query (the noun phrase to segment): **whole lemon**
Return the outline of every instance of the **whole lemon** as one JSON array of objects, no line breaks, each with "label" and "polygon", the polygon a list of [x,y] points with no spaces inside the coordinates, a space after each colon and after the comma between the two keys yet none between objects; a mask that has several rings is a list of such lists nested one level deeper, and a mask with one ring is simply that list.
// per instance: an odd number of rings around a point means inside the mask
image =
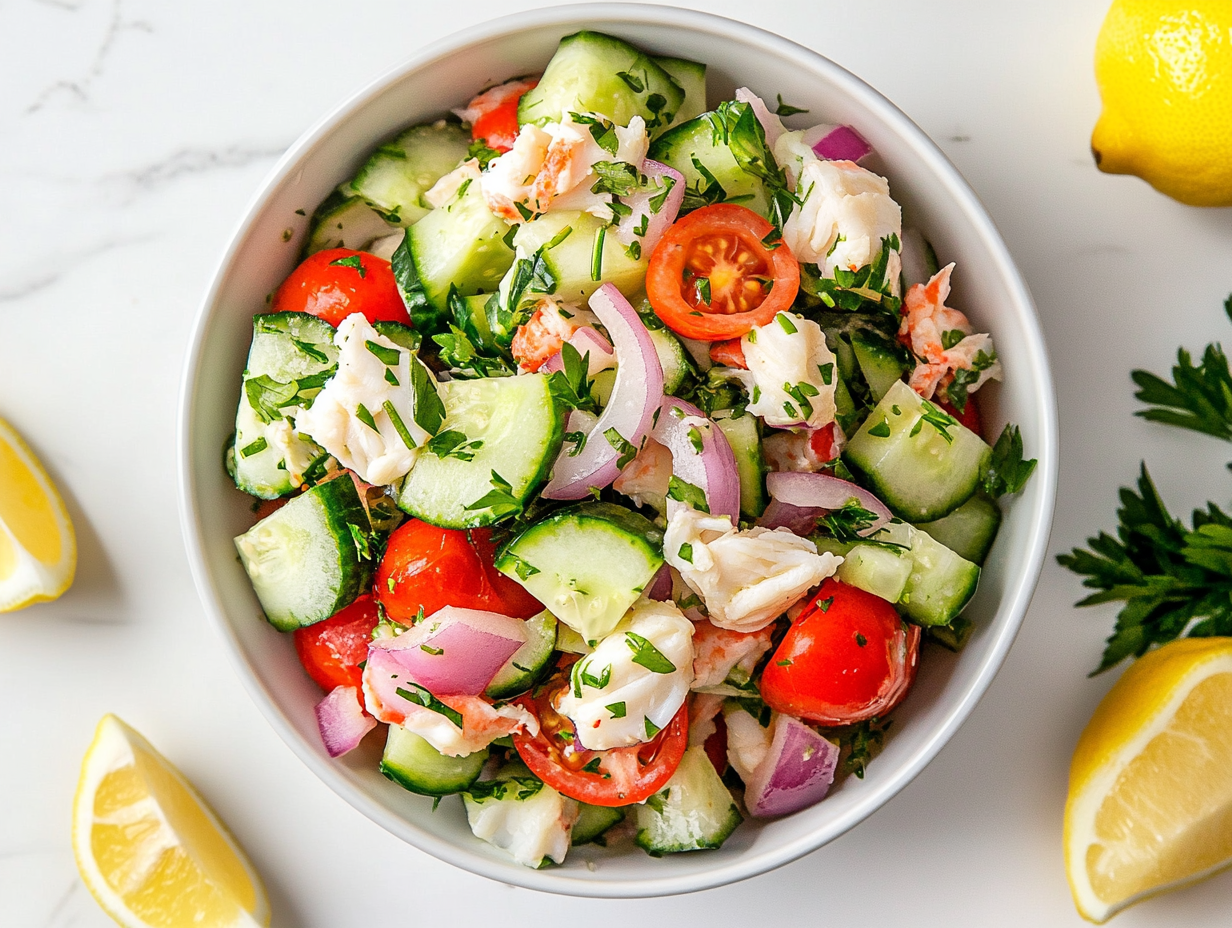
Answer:
[{"label": "whole lemon", "polygon": [[1095,65],[1103,108],[1090,142],[1097,165],[1103,172],[1138,175],[1162,192],[1186,204],[1201,206],[1232,206],[1232,0],[1114,0],[1097,39]]}]

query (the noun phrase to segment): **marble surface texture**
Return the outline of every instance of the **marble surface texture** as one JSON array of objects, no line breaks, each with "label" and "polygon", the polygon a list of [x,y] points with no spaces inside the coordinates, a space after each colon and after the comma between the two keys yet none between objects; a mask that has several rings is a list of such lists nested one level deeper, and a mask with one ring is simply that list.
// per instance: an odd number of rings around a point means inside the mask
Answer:
[{"label": "marble surface texture", "polygon": [[[275,158],[325,110],[415,49],[467,24],[541,2],[474,0],[463,7],[403,0],[243,0],[0,0],[0,184],[7,190],[0,230],[0,414],[26,434],[64,490],[80,539],[78,583],[61,601],[0,617],[0,926],[15,928],[101,928],[109,923],[78,880],[69,845],[69,811],[80,760],[100,714],[113,711],[147,734],[197,785],[249,850],[270,888],[278,927],[315,928],[410,924],[490,925],[765,924],[771,912],[776,924],[1078,926],[1063,875],[1060,835],[1068,759],[1079,730],[1115,675],[1088,679],[1115,610],[1074,610],[1078,581],[1049,562],[1018,641],[982,704],[929,768],[872,819],[820,851],[764,877],[694,896],[644,901],[566,901],[490,882],[449,867],[399,842],[331,794],[283,745],[245,695],[191,584],[176,509],[174,433],[179,373],[196,307],[232,228]],[[758,24],[820,50],[885,92],[939,142],[990,209],[1035,295],[1051,350],[1060,399],[1062,464],[1053,553],[1112,525],[1116,486],[1131,480],[1145,457],[1168,501],[1181,512],[1210,498],[1227,503],[1226,446],[1133,419],[1130,368],[1167,369],[1178,344],[1195,348],[1230,335],[1220,304],[1232,287],[1232,210],[1186,209],[1134,179],[1100,176],[1086,149],[1098,108],[1091,49],[1108,0],[854,2],[792,0],[695,2],[691,4]],[[1119,926],[1227,926],[1232,873],[1124,913]]]}]

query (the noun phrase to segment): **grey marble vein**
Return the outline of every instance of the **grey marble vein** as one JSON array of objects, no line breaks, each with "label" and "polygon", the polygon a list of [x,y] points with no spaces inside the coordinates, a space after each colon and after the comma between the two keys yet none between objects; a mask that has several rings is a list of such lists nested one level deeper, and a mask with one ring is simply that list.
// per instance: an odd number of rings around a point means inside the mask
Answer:
[{"label": "grey marble vein", "polygon": [[242,168],[252,164],[277,158],[285,151],[289,144],[280,143],[268,146],[256,146],[234,145],[219,149],[186,148],[174,152],[166,158],[142,168],[126,172],[114,177],[131,187],[133,193],[149,192],[186,175],[197,175],[223,169]]},{"label": "grey marble vein", "polygon": [[35,268],[24,277],[10,278],[4,285],[0,285],[0,304],[12,303],[52,286],[86,262],[100,255],[117,249],[145,243],[155,239],[153,234],[113,240],[69,254],[58,254],[50,264]]}]

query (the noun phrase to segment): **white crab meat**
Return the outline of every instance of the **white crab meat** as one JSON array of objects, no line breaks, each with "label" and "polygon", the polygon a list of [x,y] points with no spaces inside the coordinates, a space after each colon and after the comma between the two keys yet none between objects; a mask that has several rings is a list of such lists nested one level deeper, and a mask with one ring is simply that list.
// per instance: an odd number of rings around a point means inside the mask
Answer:
[{"label": "white crab meat", "polygon": [[663,513],[673,469],[673,459],[670,449],[648,436],[635,456],[618,475],[613,484],[613,489],[630,498],[639,505],[648,505]]},{"label": "white crab meat", "polygon": [[423,200],[433,208],[440,208],[455,198],[460,190],[468,181],[473,182],[480,178],[481,174],[478,159],[472,158],[463,162],[456,168],[439,178],[435,184],[423,194]]},{"label": "white crab meat", "polygon": [[763,728],[758,721],[749,712],[729,702],[724,708],[724,718],[727,728],[727,755],[729,763],[747,784],[753,773],[765,758],[770,746],[773,733],[770,728]]},{"label": "white crab meat", "polygon": [[741,685],[748,682],[760,658],[770,649],[772,642],[771,628],[767,627],[755,632],[742,632],[721,628],[708,621],[695,623],[694,644],[695,655],[693,667],[694,675],[693,690],[699,690],[722,685],[730,679],[735,684]]},{"label": "white crab meat", "polygon": [[748,370],[733,370],[730,375],[743,383],[751,396],[747,411],[761,417],[770,426],[800,426],[820,428],[834,421],[836,411],[834,398],[838,374],[835,357],[826,344],[824,333],[816,322],[793,313],[780,313],[765,326],[755,326],[741,338],[741,347]]},{"label": "white crab meat", "polygon": [[785,529],[770,530],[758,527],[738,532],[727,516],[712,516],[679,504],[671,509],[664,540],[665,560],[679,571],[684,582],[703,599],[712,624],[744,633],[763,629],[813,587],[835,573],[843,559],[828,552],[818,553],[814,543]]},{"label": "white crab meat", "polygon": [[508,852],[520,865],[538,868],[547,857],[559,864],[564,862],[570,845],[572,827],[576,823],[580,808],[577,801],[563,796],[547,784],[524,784],[514,780],[495,788],[495,795],[491,786],[462,795],[471,831],[479,838]]}]

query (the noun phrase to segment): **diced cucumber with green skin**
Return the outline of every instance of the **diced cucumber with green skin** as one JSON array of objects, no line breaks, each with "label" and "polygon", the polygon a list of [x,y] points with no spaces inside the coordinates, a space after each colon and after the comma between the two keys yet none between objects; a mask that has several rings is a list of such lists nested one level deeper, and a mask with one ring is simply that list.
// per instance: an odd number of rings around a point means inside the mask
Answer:
[{"label": "diced cucumber with green skin", "polygon": [[948,625],[940,626],[932,626],[927,629],[928,636],[947,649],[958,653],[964,648],[974,629],[974,624],[968,619],[958,615]]},{"label": "diced cucumber with green skin", "polygon": [[897,516],[911,522],[935,521],[956,509],[974,494],[991,457],[991,449],[980,437],[920,397],[902,381],[895,383],[864,421],[843,452],[843,461]]},{"label": "diced cucumber with green skin", "polygon": [[[685,92],[684,100],[677,111],[672,124],[680,124],[700,115],[708,110],[706,76],[706,64],[679,58],[655,56],[652,60],[666,71]],[[666,129],[658,129],[659,134]]]},{"label": "diced cucumber with green skin", "polygon": [[[715,129],[707,114],[676,126],[657,138],[650,146],[649,157],[679,171],[684,177],[687,189],[691,191],[705,190],[711,182],[695,162],[699,162],[722,188],[724,195],[715,202],[733,202],[745,206],[764,217],[770,217],[770,195],[763,181],[741,167],[731,149]],[[686,205],[690,199],[686,193]]]},{"label": "diced cucumber with green skin", "polygon": [[[532,256],[543,246],[543,265],[554,281],[554,287],[547,292],[561,301],[583,304],[603,283],[611,282],[627,297],[643,289],[647,263],[647,257],[632,258],[619,242],[607,224],[586,212],[562,210],[545,214],[530,222],[520,225],[514,237],[514,243],[520,256]],[[597,239],[602,231],[603,237],[600,262],[595,261]],[[570,230],[566,236],[550,248],[545,248],[566,230]],[[540,292],[532,286],[530,293]]]},{"label": "diced cucumber with green skin", "polygon": [[422,342],[420,335],[411,327],[397,321],[380,320],[372,324],[375,331],[379,334],[387,338],[395,344],[412,351],[418,351]]},{"label": "diced cucumber with green skin", "polygon": [[693,369],[682,343],[666,328],[647,329],[663,370],[664,384],[663,393],[672,394],[679,389],[685,378]]},{"label": "diced cucumber with green skin", "polygon": [[508,699],[529,690],[543,674],[549,663],[556,647],[557,635],[557,622],[550,612],[545,611],[524,621],[528,639],[497,673],[487,688],[486,693],[492,699]]},{"label": "diced cucumber with green skin", "polygon": [[893,345],[877,340],[859,331],[853,331],[850,335],[852,351],[873,397],[874,402],[879,402],[896,382],[901,380],[908,367],[901,346]]},{"label": "diced cucumber with green skin", "polygon": [[910,619],[924,626],[948,625],[958,616],[975,592],[981,571],[979,566],[964,559],[922,531],[910,528],[912,542],[910,553],[912,570],[900,601],[900,607]]},{"label": "diced cucumber with green skin", "polygon": [[[333,343],[334,328],[315,316],[304,313],[285,313],[260,314],[254,317],[253,332],[244,381],[259,377],[268,377],[280,383],[289,383],[300,378],[324,372],[337,362],[337,350]],[[291,480],[284,456],[274,443],[271,432],[279,420],[268,422],[252,407],[246,387],[241,393],[237,409],[233,477],[238,488],[260,498],[271,499],[286,495],[296,489]],[[307,438],[292,437],[291,441],[302,445],[302,456],[310,461],[320,459],[326,452]]]},{"label": "diced cucumber with green skin", "polygon": [[444,796],[464,791],[477,780],[489,756],[486,750],[458,757],[444,756],[421,736],[397,724],[391,724],[379,770],[383,775],[411,792],[429,796]]},{"label": "diced cucumber with green skin", "polygon": [[580,633],[590,643],[609,635],[663,564],[661,532],[646,517],[621,506],[604,502],[587,502],[562,509],[525,529],[508,544],[496,559],[496,568],[517,581],[550,610],[557,619]]},{"label": "diced cucumber with green skin", "polygon": [[610,829],[624,820],[626,810],[622,807],[612,807],[596,806],[585,803],[579,803],[579,816],[573,827],[571,841],[573,847],[591,843],[604,844],[603,836]]},{"label": "diced cucumber with green skin", "polygon": [[288,501],[285,505],[234,540],[239,556],[269,622],[283,632],[325,620],[355,600],[370,584],[373,562],[360,556],[358,536],[366,540],[372,536],[368,517],[353,481],[345,475],[316,486]]},{"label": "diced cucumber with green skin", "polygon": [[856,544],[847,551],[837,573],[839,580],[878,596],[892,603],[897,603],[902,597],[915,566],[910,552],[867,544]]},{"label": "diced cucumber with green skin", "polygon": [[594,114],[602,116],[621,126],[626,126],[634,116],[641,116],[650,130],[672,123],[685,97],[685,91],[663,68],[643,52],[619,38],[595,32],[583,31],[562,38],[538,85],[521,98],[518,109],[518,124],[560,122],[567,113]]},{"label": "diced cucumber with green skin", "polygon": [[453,201],[425,216],[408,230],[406,253],[413,263],[413,273],[425,299],[442,319],[448,312],[447,299],[452,286],[463,296],[494,290],[514,261],[514,252],[504,240],[510,226],[489,211],[478,183],[469,183]]},{"label": "diced cucumber with green skin", "polygon": [[495,349],[486,309],[487,302],[492,298],[492,294],[481,293],[465,297],[457,295],[450,301],[450,313],[453,324],[463,331],[475,345]]},{"label": "diced cucumber with green skin", "polygon": [[676,771],[663,789],[635,808],[638,831],[635,842],[652,856],[720,847],[741,822],[742,818],[730,794],[701,745],[696,745],[687,749]]},{"label": "diced cucumber with green skin", "polygon": [[977,493],[954,511],[938,520],[916,524],[916,527],[967,560],[979,564],[983,563],[995,539],[1001,520],[1001,512],[996,503],[981,493]]},{"label": "diced cucumber with green skin", "polygon": [[407,228],[430,212],[432,208],[422,199],[423,194],[467,157],[470,134],[459,125],[441,120],[437,123],[415,126],[402,133],[393,140],[377,149],[352,180],[341,188],[344,195],[358,196],[382,214],[385,220]]},{"label": "diced cucumber with green skin", "polygon": [[[474,455],[468,461],[458,456],[439,457],[424,449],[403,484],[397,500],[399,507],[411,515],[438,526],[461,529],[490,525],[518,512],[548,475],[563,442],[563,417],[550,392],[547,374],[526,374],[521,376],[448,381],[437,386],[447,414],[440,431],[458,431],[472,444],[466,453]],[[475,506],[486,496],[493,505]]]},{"label": "diced cucumber with green skin", "polygon": [[346,197],[336,191],[319,206],[312,219],[310,233],[304,248],[305,256],[327,249],[342,248],[360,251],[364,250],[376,240],[400,231],[400,227],[387,221],[361,198],[356,196]]},{"label": "diced cucumber with green skin", "polygon": [[761,448],[757,417],[748,413],[736,419],[730,417],[731,410],[719,410],[714,413],[714,420],[727,439],[735,458],[740,487],[740,509],[742,518],[752,521],[760,517],[766,508],[767,500],[764,477],[766,468]]}]

